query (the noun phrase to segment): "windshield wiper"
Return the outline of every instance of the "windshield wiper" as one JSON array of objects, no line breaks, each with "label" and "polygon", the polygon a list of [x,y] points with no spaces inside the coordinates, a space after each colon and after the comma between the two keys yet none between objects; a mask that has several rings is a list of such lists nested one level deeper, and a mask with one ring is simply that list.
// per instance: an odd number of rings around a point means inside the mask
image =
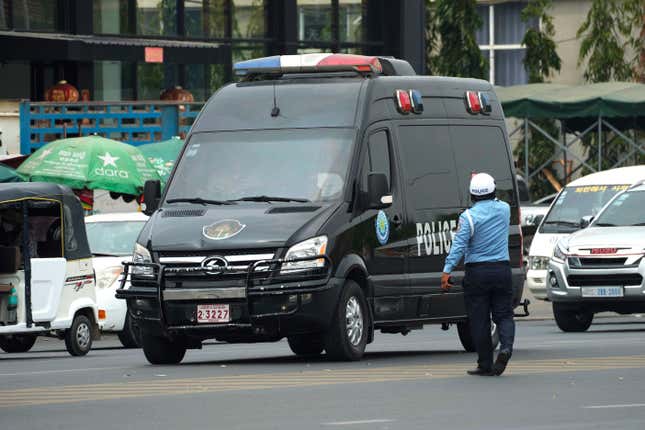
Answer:
[{"label": "windshield wiper", "polygon": [[560,220],[553,220],[551,221],[545,221],[544,224],[549,224],[562,225],[575,227],[579,227],[581,223],[577,222]]},{"label": "windshield wiper", "polygon": [[174,203],[183,202],[200,204],[205,205],[229,205],[234,204],[230,201],[223,201],[217,200],[205,199],[198,197],[192,197],[190,198],[177,198],[166,200],[166,203]]},{"label": "windshield wiper", "polygon": [[262,195],[257,196],[249,196],[231,200],[228,202],[244,201],[261,202],[299,202],[304,203],[311,202],[308,199],[296,198],[281,197]]},{"label": "windshield wiper", "polygon": [[616,226],[615,224],[611,223],[604,223],[598,222],[594,224],[594,226],[605,227],[611,227]]}]

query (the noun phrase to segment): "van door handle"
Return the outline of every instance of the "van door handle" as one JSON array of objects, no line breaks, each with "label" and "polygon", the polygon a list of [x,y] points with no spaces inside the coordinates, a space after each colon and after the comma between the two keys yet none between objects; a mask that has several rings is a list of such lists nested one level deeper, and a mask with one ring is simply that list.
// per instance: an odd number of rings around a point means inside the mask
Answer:
[{"label": "van door handle", "polygon": [[403,222],[402,217],[398,214],[394,214],[392,217],[391,222],[395,227],[399,227]]}]

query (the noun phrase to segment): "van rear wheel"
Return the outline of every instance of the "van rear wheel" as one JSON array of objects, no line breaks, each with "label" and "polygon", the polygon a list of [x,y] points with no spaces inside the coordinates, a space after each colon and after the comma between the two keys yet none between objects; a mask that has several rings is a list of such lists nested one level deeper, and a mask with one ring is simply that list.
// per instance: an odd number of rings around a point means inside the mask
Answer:
[{"label": "van rear wheel", "polygon": [[324,341],[321,335],[311,334],[313,335],[297,335],[288,337],[288,344],[293,353],[299,356],[313,356],[320,355],[324,349]]},{"label": "van rear wheel", "polygon": [[155,365],[176,364],[180,363],[184,357],[186,352],[186,347],[182,344],[172,341],[164,337],[150,336],[142,332],[142,345],[145,357],[150,363]]},{"label": "van rear wheel", "polygon": [[37,336],[32,334],[25,334],[21,335],[0,336],[0,349],[8,353],[17,353],[26,352],[30,350],[33,346],[36,340]]},{"label": "van rear wheel", "polygon": [[363,355],[367,342],[369,327],[368,305],[362,290],[357,283],[351,280],[346,280],[331,325],[325,337],[325,350],[330,359],[334,360],[351,361],[359,360]]},{"label": "van rear wheel", "polygon": [[553,313],[557,326],[564,332],[583,332],[588,330],[593,320],[594,314],[579,308],[556,302],[553,302]]},{"label": "van rear wheel", "polygon": [[84,356],[90,351],[92,344],[92,325],[88,317],[78,313],[74,318],[70,329],[65,331],[65,343],[67,351],[73,356]]},{"label": "van rear wheel", "polygon": [[[470,352],[476,352],[476,350],[472,336],[468,319],[467,321],[457,323],[457,327],[458,333],[459,338],[465,351]],[[491,320],[491,338],[492,342],[493,350],[495,350],[499,344],[499,329],[497,325]]]}]

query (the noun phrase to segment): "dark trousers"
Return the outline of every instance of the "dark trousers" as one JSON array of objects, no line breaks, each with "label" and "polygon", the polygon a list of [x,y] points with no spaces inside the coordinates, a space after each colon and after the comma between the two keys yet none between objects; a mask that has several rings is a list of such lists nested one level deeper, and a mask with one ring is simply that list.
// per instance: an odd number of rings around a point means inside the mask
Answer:
[{"label": "dark trousers", "polygon": [[512,351],[515,333],[515,327],[512,302],[513,294],[512,289],[511,270],[509,265],[503,262],[494,262],[492,263],[478,263],[466,265],[465,277],[463,282],[465,303],[470,325],[471,333],[475,348],[478,354],[478,366],[484,369],[491,369],[493,362],[493,349],[491,337],[491,316],[498,328],[500,340],[500,350]]}]

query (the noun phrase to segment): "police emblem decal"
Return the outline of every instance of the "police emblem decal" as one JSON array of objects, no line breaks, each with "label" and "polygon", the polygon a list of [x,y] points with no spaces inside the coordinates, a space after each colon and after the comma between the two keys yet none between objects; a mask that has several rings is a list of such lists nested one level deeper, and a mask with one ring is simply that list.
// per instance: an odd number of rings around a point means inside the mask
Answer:
[{"label": "police emblem decal", "polygon": [[218,221],[214,223],[203,227],[203,235],[207,238],[213,240],[222,240],[230,238],[240,233],[246,226],[237,220],[227,219],[229,220],[224,220]]},{"label": "police emblem decal", "polygon": [[376,218],[375,224],[376,234],[378,240],[381,245],[385,245],[388,242],[390,231],[389,221],[386,214],[381,209]]}]

